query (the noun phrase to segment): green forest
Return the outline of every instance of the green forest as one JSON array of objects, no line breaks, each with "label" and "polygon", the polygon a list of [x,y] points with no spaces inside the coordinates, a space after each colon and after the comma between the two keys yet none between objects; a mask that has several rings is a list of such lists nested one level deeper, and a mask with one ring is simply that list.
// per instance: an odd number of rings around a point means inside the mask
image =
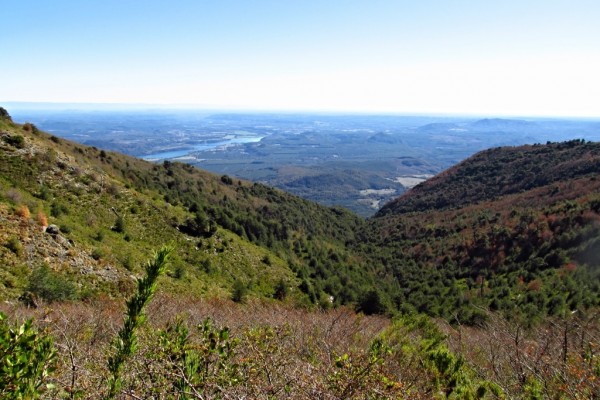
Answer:
[{"label": "green forest", "polygon": [[213,174],[179,162],[153,163],[65,140],[39,130],[34,124],[14,122],[6,110],[0,107],[0,300],[1,398],[234,398],[411,399],[456,398],[586,399],[600,397],[600,257],[600,144],[581,140],[490,149],[477,154],[420,185],[384,206],[375,216],[366,220],[341,207],[325,207],[259,183]]}]

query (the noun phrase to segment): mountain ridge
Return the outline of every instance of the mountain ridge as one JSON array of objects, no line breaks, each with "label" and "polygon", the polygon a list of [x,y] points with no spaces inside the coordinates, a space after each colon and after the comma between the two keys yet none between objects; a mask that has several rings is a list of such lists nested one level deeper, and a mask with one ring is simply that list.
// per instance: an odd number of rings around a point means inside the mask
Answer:
[{"label": "mountain ridge", "polygon": [[418,185],[398,198],[388,203],[377,213],[376,217],[395,212],[399,213],[468,205],[478,201],[490,200],[497,197],[531,189],[600,172],[600,144],[577,139],[565,142],[511,147],[500,147],[482,151],[454,166]]}]

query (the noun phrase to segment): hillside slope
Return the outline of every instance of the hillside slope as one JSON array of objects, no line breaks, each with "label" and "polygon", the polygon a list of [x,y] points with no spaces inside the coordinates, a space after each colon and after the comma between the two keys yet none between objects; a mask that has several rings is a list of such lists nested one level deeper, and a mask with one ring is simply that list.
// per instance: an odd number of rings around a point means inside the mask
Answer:
[{"label": "hillside slope", "polygon": [[[169,279],[163,286],[168,291],[199,295],[243,297],[246,293],[260,297],[291,298],[300,303],[310,302],[325,305],[354,303],[361,293],[372,287],[375,279],[367,273],[363,260],[347,249],[346,244],[354,240],[354,233],[361,230],[363,220],[344,210],[326,208],[265,186],[214,175],[184,164],[167,162],[155,164],[123,155],[81,145],[46,134],[31,124],[15,124],[7,115],[0,119],[0,217],[3,223],[0,232],[0,297],[8,299],[33,291],[42,296],[50,296],[35,286],[36,276],[45,274],[55,280],[61,296],[85,297],[107,292],[117,295],[132,286],[132,277],[140,271],[139,263],[163,243],[172,243],[177,249]],[[46,231],[47,224],[57,226]]]},{"label": "hillside slope", "polygon": [[454,208],[494,199],[501,196],[517,193],[552,184],[596,174],[600,171],[600,143],[596,143],[573,140],[568,142],[526,146],[493,148],[479,153],[417,186],[402,196],[387,204],[378,212],[377,216],[417,211],[436,210],[447,208]]},{"label": "hillside slope", "polygon": [[468,323],[481,323],[482,310],[500,310],[510,317],[533,323],[549,316],[593,308],[600,304],[600,205],[600,144],[572,141],[543,145],[492,149],[478,154],[417,187],[387,206],[370,221],[370,229],[363,240],[372,246],[369,250],[395,279],[401,289],[394,295],[397,306]]}]

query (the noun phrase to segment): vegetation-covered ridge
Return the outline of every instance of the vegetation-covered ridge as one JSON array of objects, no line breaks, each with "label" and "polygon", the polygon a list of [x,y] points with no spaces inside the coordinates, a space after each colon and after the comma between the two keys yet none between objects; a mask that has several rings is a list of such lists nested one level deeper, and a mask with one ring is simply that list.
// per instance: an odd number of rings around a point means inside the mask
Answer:
[{"label": "vegetation-covered ridge", "polygon": [[371,230],[364,241],[373,244],[371,251],[384,267],[383,271],[399,284],[393,300],[397,306],[467,323],[483,323],[484,310],[495,310],[533,325],[548,316],[593,309],[600,304],[600,259],[597,255],[599,250],[600,226],[600,144],[575,141],[514,148],[501,148],[484,151],[419,187],[390,205],[371,221]]},{"label": "vegetation-covered ridge", "polygon": [[388,203],[377,213],[376,217],[394,213],[403,213],[461,207],[479,202],[492,200],[505,195],[523,192],[540,187],[588,176],[595,176],[600,170],[600,143],[588,142],[581,140],[572,140],[567,142],[530,145],[526,146],[493,148],[480,152],[457,165],[420,184],[402,196]]}]

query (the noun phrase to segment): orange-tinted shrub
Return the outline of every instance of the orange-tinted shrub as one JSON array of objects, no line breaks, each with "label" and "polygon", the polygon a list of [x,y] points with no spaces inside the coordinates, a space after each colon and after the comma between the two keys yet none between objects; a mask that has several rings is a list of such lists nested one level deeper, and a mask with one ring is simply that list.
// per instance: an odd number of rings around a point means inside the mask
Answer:
[{"label": "orange-tinted shrub", "polygon": [[26,205],[22,205],[18,207],[15,214],[24,219],[29,219],[30,217],[30,213],[29,209]]}]

